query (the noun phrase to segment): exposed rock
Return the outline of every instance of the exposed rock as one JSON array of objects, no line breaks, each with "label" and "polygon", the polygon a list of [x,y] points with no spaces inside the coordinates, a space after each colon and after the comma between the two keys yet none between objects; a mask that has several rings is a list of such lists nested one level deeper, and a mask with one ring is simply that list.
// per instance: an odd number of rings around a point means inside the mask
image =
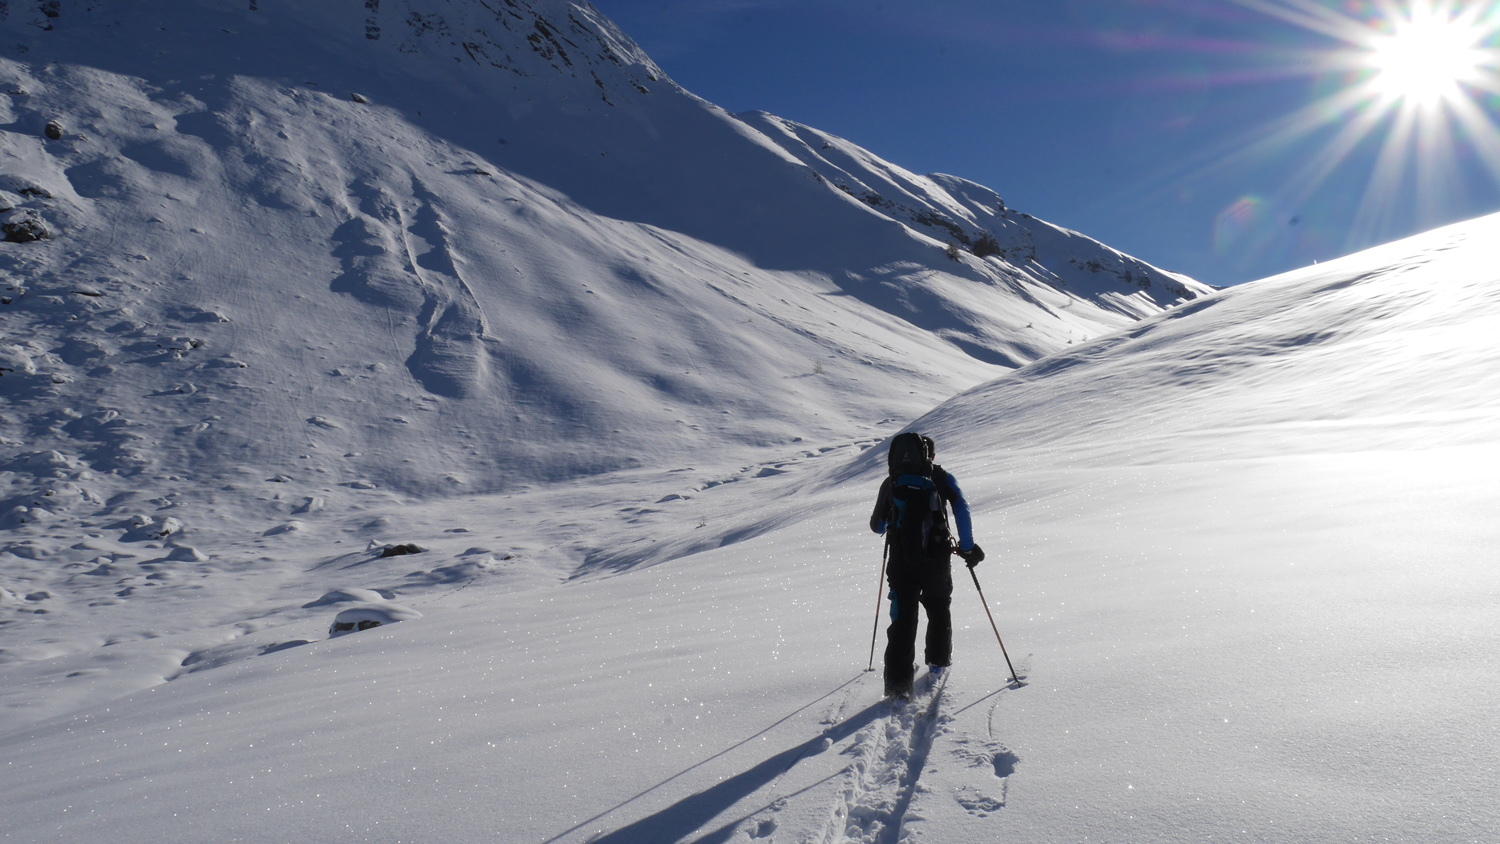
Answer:
[{"label": "exposed rock", "polygon": [[161,539],[180,532],[184,526],[181,521],[173,517],[168,517],[150,531],[150,537],[157,539]]},{"label": "exposed rock", "polygon": [[13,209],[4,215],[0,224],[0,231],[3,231],[5,241],[13,243],[26,243],[49,239],[53,236],[38,212],[31,209]]},{"label": "exposed rock", "polygon": [[377,603],[366,603],[346,609],[338,613],[329,630],[330,636],[335,637],[347,633],[361,631],[406,620],[421,618],[422,614],[415,610],[398,604],[381,601]]}]

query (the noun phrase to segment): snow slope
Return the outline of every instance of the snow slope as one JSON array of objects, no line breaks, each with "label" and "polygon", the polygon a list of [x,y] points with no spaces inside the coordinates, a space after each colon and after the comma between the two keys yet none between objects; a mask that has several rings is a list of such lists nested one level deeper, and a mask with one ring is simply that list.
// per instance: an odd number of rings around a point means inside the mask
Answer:
[{"label": "snow slope", "polygon": [[[306,600],[305,616],[227,632],[225,645],[190,655],[171,683],[0,735],[8,840],[489,839],[511,842],[846,841],[1487,841],[1500,817],[1493,784],[1500,758],[1493,694],[1500,603],[1494,571],[1500,414],[1493,389],[1500,282],[1487,259],[1500,219],[1495,216],[1219,295],[1037,363],[956,397],[913,425],[937,436],[940,460],[964,481],[989,558],[978,571],[1024,685],[1012,684],[974,592],[962,581],[955,595],[957,667],[938,696],[893,715],[865,666],[879,546],[863,527],[880,473],[879,448],[789,452],[786,460],[714,478],[702,470],[626,472],[532,492],[403,507],[401,526],[429,555],[378,559],[373,552],[300,557],[308,576],[409,601],[422,618],[329,640],[323,630],[341,599],[281,587],[282,605]],[[655,565],[555,582],[526,580],[497,550],[560,540],[680,549]],[[436,592],[411,575],[436,561],[459,570]],[[250,570],[227,574],[248,599],[271,600]],[[740,541],[692,543],[728,524],[756,526]]]},{"label": "snow slope", "polygon": [[[496,840],[509,842],[1158,840],[1485,841],[1496,824],[1495,644],[1496,274],[1489,261],[1500,218],[1489,218],[1218,295],[1006,208],[992,192],[951,177],[910,175],[843,141],[763,114],[730,116],[680,90],[590,7],[557,2],[131,3],[4,3],[2,199],[53,229],[50,241],[0,245],[0,396],[0,530],[0,840]],[[1025,685],[1012,684],[970,583],[956,584],[958,668],[921,706],[893,715],[866,668],[880,546],[864,529],[887,436],[918,418],[974,502],[985,591]],[[331,631],[339,619],[386,622],[374,630]]]},{"label": "snow slope", "polygon": [[[705,485],[773,469],[788,456],[871,440],[956,392],[1037,357],[1209,291],[1074,234],[1001,210],[998,196],[956,179],[911,175],[846,142],[761,115],[733,117],[676,87],[630,40],[585,4],[422,0],[346,3],[97,0],[84,4],[12,2],[1,6],[0,206],[49,230],[49,239],[0,245],[0,530],[7,614],[0,669],[40,678],[0,702],[6,725],[158,684],[233,630],[267,626],[342,583],[306,576],[308,555],[338,556],[373,543],[404,543],[402,511],[417,501],[530,490],[637,468],[691,471]],[[737,525],[651,552],[592,540],[530,542],[507,549],[529,583],[654,562],[761,527]],[[252,600],[221,575],[247,571],[266,584]],[[276,584],[317,593],[284,607]],[[442,566],[422,574],[434,589],[459,575]],[[148,644],[170,636],[179,655]]]}]

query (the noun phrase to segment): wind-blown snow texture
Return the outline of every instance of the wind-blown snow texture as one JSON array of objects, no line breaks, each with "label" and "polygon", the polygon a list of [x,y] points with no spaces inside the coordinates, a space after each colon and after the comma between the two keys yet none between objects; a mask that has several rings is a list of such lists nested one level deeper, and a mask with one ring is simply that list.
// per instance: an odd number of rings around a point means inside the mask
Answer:
[{"label": "wind-blown snow texture", "polygon": [[[1483,841],[1500,821],[1493,786],[1500,759],[1493,691],[1500,612],[1494,571],[1500,290],[1490,257],[1500,218],[1476,221],[1307,271],[1218,293],[1011,210],[990,190],[947,176],[916,177],[843,140],[764,114],[731,116],[683,91],[591,6],[558,2],[18,2],[0,3],[0,200],[51,238],[0,246],[0,817],[0,840],[491,840],[524,842],[801,841]],[[957,584],[957,669],[919,705],[892,714],[865,668],[880,546],[864,528],[887,436],[918,418],[970,496],[989,559],[978,571],[1025,685],[1012,685],[971,584]]]}]

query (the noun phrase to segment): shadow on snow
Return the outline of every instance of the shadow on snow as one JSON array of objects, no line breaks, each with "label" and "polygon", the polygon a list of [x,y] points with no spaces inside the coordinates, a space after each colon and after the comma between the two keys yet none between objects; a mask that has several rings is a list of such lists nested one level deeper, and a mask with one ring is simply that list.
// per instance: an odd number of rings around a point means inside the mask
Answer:
[{"label": "shadow on snow", "polygon": [[[836,744],[889,712],[888,704],[882,700],[801,743],[771,757],[749,769],[679,801],[668,807],[606,834],[588,838],[589,844],[654,844],[683,840],[715,818],[789,770],[805,758],[824,752],[826,739]],[[622,802],[548,839],[542,844],[553,844],[697,769],[751,742],[854,683],[863,676],[862,672],[753,735],[644,790]],[[714,844],[728,840],[743,817],[695,839],[695,844]]]}]

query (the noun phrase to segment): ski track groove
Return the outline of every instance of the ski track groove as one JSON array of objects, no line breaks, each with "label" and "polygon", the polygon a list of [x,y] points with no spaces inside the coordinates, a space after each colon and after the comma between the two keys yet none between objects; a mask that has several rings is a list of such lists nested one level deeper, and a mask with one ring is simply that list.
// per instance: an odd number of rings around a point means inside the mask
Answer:
[{"label": "ski track groove", "polygon": [[847,841],[862,844],[897,844],[904,821],[936,737],[945,721],[938,712],[947,679],[946,675],[934,684],[930,675],[924,675],[911,702],[861,731],[849,752],[854,756],[845,785],[840,791],[823,834],[817,840],[818,844],[842,844]]}]

